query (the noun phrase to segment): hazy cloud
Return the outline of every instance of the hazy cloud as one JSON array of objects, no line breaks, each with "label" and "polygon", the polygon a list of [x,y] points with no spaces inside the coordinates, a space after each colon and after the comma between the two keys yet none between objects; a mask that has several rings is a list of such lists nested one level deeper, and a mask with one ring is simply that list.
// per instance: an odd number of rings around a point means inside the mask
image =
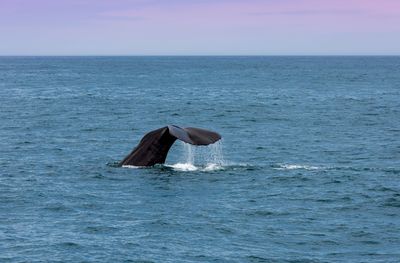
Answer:
[{"label": "hazy cloud", "polygon": [[300,16],[319,15],[358,15],[363,14],[365,13],[360,10],[352,9],[351,10],[341,9],[322,9],[318,10],[308,9],[305,9],[301,10],[285,10],[279,11],[253,12],[249,13],[250,15],[261,16],[278,16],[282,15],[291,16]]}]

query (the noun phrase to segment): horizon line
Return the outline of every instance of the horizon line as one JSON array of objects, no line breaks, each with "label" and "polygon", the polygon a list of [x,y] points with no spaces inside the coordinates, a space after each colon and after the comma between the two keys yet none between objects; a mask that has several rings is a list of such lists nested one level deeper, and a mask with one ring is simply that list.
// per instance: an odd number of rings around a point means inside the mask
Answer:
[{"label": "horizon line", "polygon": [[8,55],[4,54],[0,54],[0,57],[341,57],[368,57],[391,57],[400,56],[400,54],[14,54]]}]

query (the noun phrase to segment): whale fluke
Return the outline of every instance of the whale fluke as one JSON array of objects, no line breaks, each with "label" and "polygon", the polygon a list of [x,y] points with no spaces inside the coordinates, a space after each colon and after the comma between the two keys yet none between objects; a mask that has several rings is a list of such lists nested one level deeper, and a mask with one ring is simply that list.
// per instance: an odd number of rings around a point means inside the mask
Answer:
[{"label": "whale fluke", "polygon": [[154,130],[148,133],[143,137],[138,145],[133,149],[131,153],[122,160],[119,164],[121,166],[125,165],[140,166],[152,166],[156,164],[161,164],[165,162],[168,152],[173,144],[177,139],[193,145],[208,145],[216,142],[221,139],[221,136],[215,132],[203,129],[191,127],[182,128],[174,125],[170,125]]}]

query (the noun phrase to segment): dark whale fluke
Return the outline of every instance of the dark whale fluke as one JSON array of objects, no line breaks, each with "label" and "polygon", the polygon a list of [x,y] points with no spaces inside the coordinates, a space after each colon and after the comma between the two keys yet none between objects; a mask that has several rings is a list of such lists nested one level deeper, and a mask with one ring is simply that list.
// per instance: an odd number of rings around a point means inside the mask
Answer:
[{"label": "dark whale fluke", "polygon": [[143,137],[138,146],[135,147],[130,154],[119,163],[120,166],[124,165],[141,166],[152,166],[156,164],[161,164],[165,162],[169,150],[174,142],[178,139],[193,145],[208,145],[216,142],[222,138],[218,133],[212,131],[191,127],[183,128],[173,125],[169,125],[158,129],[148,133]]}]

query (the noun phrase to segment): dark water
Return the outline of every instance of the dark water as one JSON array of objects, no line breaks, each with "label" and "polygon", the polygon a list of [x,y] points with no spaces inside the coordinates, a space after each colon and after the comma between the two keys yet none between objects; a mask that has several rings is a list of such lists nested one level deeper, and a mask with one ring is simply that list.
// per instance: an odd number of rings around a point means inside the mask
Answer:
[{"label": "dark water", "polygon": [[[23,58],[1,57],[0,66],[0,262],[400,262],[400,57],[118,57]],[[207,169],[207,162],[194,156],[195,171],[180,169],[176,163],[185,163],[188,154],[178,142],[173,148],[166,162],[170,165],[146,169],[117,168],[112,165],[123,158],[146,132],[167,124],[208,128],[219,132],[223,137],[222,147],[223,155],[216,155],[220,165],[215,169]],[[202,154],[215,153],[212,148],[204,148]]]}]

